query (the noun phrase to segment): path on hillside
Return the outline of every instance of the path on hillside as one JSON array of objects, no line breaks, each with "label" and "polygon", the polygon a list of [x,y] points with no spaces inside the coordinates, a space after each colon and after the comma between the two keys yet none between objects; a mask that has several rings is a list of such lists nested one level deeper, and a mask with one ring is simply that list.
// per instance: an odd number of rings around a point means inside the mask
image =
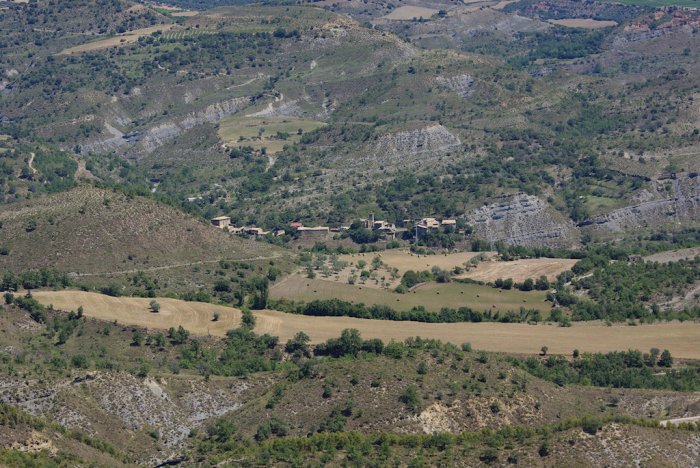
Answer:
[{"label": "path on hillside", "polygon": [[[208,264],[213,263],[217,263],[222,260],[228,260],[226,259],[217,259],[215,260],[205,260],[167,265],[114,271],[106,272],[84,273],[75,272],[70,274],[73,277],[110,276],[136,273],[143,272],[158,271],[176,268]],[[231,261],[245,261],[268,260],[276,259],[280,257],[279,253],[271,256],[262,256],[243,258],[238,258]]]},{"label": "path on hillside", "polygon": [[263,74],[259,74],[259,75],[248,80],[242,83],[236,85],[232,85],[226,88],[228,90],[235,88],[242,87],[247,85],[265,76]]},{"label": "path on hillside", "polygon": [[668,426],[669,424],[674,425],[678,425],[682,423],[696,422],[700,422],[700,416],[691,416],[693,417],[688,417],[676,418],[665,420],[660,421],[660,425],[664,427]]},{"label": "path on hillside", "polygon": [[[573,348],[582,352],[605,352],[635,349],[646,351],[653,347],[669,349],[673,356],[682,359],[700,359],[700,324],[691,322],[668,322],[630,327],[626,323],[607,326],[601,322],[576,322],[570,328],[547,324],[534,325],[513,323],[428,323],[363,319],[346,317],[328,317],[297,315],[270,310],[254,311],[257,320],[255,331],[260,334],[267,333],[279,337],[282,343],[300,331],[307,333],[314,344],[338,337],[344,328],[357,328],[365,339],[380,338],[386,342],[418,336],[459,344],[469,342],[477,350],[525,354],[538,354],[543,345],[548,346],[550,354],[571,355]],[[164,329],[181,325],[195,335],[211,335],[225,337],[227,331],[240,325],[241,311],[235,308],[200,302],[190,302],[166,298],[158,298],[161,308],[159,313],[149,312],[151,298],[125,297],[114,297],[101,294],[74,290],[32,291],[33,296],[44,305],[52,304],[57,310],[75,310],[82,305],[86,316],[127,325]],[[213,321],[214,312],[219,314],[219,320]]]},{"label": "path on hillside", "polygon": [[30,156],[28,162],[28,166],[32,174],[36,174],[38,171],[34,168],[33,164],[35,157],[35,153],[31,151]]}]

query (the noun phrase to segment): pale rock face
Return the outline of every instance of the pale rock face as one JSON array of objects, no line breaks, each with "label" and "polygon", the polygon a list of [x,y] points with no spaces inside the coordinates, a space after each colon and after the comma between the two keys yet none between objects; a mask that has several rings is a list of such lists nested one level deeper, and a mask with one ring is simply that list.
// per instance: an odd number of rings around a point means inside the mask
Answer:
[{"label": "pale rock face", "polygon": [[437,83],[448,88],[463,98],[467,98],[473,94],[475,90],[475,80],[470,74],[461,74],[450,77],[438,77],[435,79]]},{"label": "pale rock face", "polygon": [[161,122],[147,129],[140,134],[125,134],[106,122],[105,128],[109,136],[105,136],[100,139],[86,143],[81,146],[85,152],[110,151],[122,148],[133,149],[139,152],[149,153],[198,125],[218,122],[227,117],[234,114],[250,103],[250,97],[240,97],[219,102],[210,105],[201,110],[192,112],[178,119]]},{"label": "pale rock face", "polygon": [[447,128],[441,125],[435,125],[423,128],[416,130],[400,132],[383,136],[379,138],[374,148],[374,154],[380,157],[389,156],[400,157],[405,154],[415,154],[435,152],[444,152],[461,144],[460,139],[449,131]]},{"label": "pale rock face", "polygon": [[655,180],[651,191],[645,191],[644,196],[639,198],[639,203],[612,211],[606,214],[594,217],[582,223],[582,227],[589,226],[593,229],[616,232],[668,223],[680,223],[700,220],[700,177],[696,174],[679,174],[676,178]]},{"label": "pale rock face", "polygon": [[504,198],[501,202],[487,205],[477,209],[465,216],[466,221],[471,224],[480,236],[491,242],[501,241],[511,245],[536,246],[571,246],[577,244],[577,234],[573,223],[554,211],[542,200],[535,196],[524,194],[518,194]]}]

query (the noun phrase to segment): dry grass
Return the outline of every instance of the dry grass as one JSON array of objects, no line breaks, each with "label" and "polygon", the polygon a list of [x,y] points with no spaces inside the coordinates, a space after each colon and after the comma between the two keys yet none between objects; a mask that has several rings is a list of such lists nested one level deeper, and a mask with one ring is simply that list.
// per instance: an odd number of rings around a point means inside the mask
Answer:
[{"label": "dry grass", "polygon": [[517,282],[521,282],[528,278],[536,279],[541,276],[545,276],[550,280],[554,280],[560,273],[571,269],[578,260],[572,259],[537,258],[502,262],[488,261],[479,263],[475,269],[457,276],[459,278],[469,278],[477,281],[492,282],[500,278],[504,279],[511,278]]},{"label": "dry grass", "polygon": [[611,20],[597,20],[585,18],[572,18],[568,19],[554,19],[547,21],[556,25],[574,28],[594,29],[598,29],[615,26],[619,23]]},{"label": "dry grass", "polygon": [[62,271],[82,273],[108,273],[133,270],[148,270],[154,268],[233,258],[239,259],[265,256],[280,250],[263,243],[245,240],[228,234],[174,208],[143,197],[128,197],[122,193],[85,185],[66,192],[40,197],[0,208],[0,221],[2,225],[0,244],[10,250],[9,255],[0,256],[0,271],[8,270],[17,272],[44,267],[56,268]]},{"label": "dry grass", "polygon": [[700,254],[700,247],[696,247],[694,248],[689,248],[657,253],[644,257],[644,261],[666,263],[679,261],[693,259]]},{"label": "dry grass", "polygon": [[[480,253],[470,252],[463,252],[435,255],[416,255],[407,250],[394,249],[376,253],[372,253],[345,255],[340,256],[341,259],[349,263],[356,265],[359,260],[364,260],[368,265],[371,264],[373,258],[378,256],[388,268],[397,268],[401,276],[408,270],[418,271],[431,270],[434,265],[445,270],[451,270],[457,266],[464,267],[464,264],[474,257],[480,255]],[[488,255],[493,255],[492,253],[484,252]]]},{"label": "dry grass", "polygon": [[438,10],[429,8],[414,6],[404,6],[393,9],[395,10],[383,17],[390,20],[411,20],[415,18],[422,18],[427,19],[438,13]]},{"label": "dry grass", "polygon": [[200,13],[197,11],[177,11],[170,14],[174,17],[191,17],[196,16]]},{"label": "dry grass", "polygon": [[[285,145],[290,145],[297,142],[302,138],[298,132],[300,128],[304,134],[326,125],[322,122],[289,117],[264,116],[266,117],[230,117],[223,120],[219,126],[219,137],[229,147],[238,147],[249,146],[257,150],[265,148],[268,153],[273,154],[282,150]],[[289,134],[286,140],[277,137],[277,132]]]},{"label": "dry grass", "polygon": [[293,275],[274,285],[269,292],[272,298],[304,301],[338,299],[353,303],[376,304],[388,306],[398,310],[408,310],[414,307],[422,306],[431,311],[439,311],[442,307],[457,308],[466,306],[479,311],[488,310],[504,312],[509,311],[517,311],[521,307],[541,310],[546,316],[552,305],[545,301],[545,294],[539,291],[523,292],[516,290],[504,291],[488,286],[473,284],[452,283],[446,284],[426,283],[405,294],[400,294],[372,287],[339,283],[320,279],[308,279],[300,275]]},{"label": "dry grass", "polygon": [[85,52],[99,50],[111,47],[120,46],[136,42],[141,37],[148,36],[155,32],[159,31],[164,32],[171,29],[176,25],[160,25],[131,31],[104,39],[80,45],[66,49],[58,53],[58,55],[68,55]]},{"label": "dry grass", "polygon": [[[653,347],[669,349],[675,357],[700,360],[700,323],[676,322],[637,326],[618,325],[606,326],[598,322],[576,323],[571,327],[560,327],[553,325],[504,324],[498,323],[461,323],[439,324],[369,320],[344,317],[311,317],[272,311],[256,311],[257,323],[255,332],[272,334],[284,341],[303,329],[315,344],[339,335],[343,328],[357,328],[365,338],[380,338],[386,341],[418,336],[457,343],[470,342],[477,349],[497,352],[520,353],[536,353],[545,344],[553,354],[569,354],[574,348],[584,352],[605,352],[617,350],[637,349],[645,351]],[[36,291],[33,296],[45,304],[52,304],[58,309],[73,310],[82,305],[87,316],[132,325],[164,329],[181,325],[195,334],[223,336],[227,330],[240,324],[240,312],[236,309],[204,303],[187,302],[163,298],[157,300],[162,305],[160,313],[152,313],[148,310],[150,299],[142,298],[113,297],[79,291]],[[218,322],[212,322],[213,312],[219,312],[222,316]]]}]

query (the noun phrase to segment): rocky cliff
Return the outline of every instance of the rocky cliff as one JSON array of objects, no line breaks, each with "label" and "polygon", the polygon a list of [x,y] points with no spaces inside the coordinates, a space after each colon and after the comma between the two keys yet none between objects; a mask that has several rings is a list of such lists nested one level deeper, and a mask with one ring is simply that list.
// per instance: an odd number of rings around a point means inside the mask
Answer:
[{"label": "rocky cliff", "polygon": [[589,227],[595,230],[618,232],[637,228],[658,227],[663,224],[696,223],[700,222],[700,178],[697,173],[681,173],[669,179],[660,179],[653,181],[651,189],[644,192],[643,196],[638,197],[638,203],[633,205],[618,209],[606,214],[594,217],[581,223],[580,227]]},{"label": "rocky cliff", "polygon": [[466,215],[465,220],[473,226],[478,236],[492,242],[501,241],[509,245],[568,247],[575,246],[578,242],[578,234],[573,223],[556,212],[538,197],[521,193],[511,196],[504,196],[502,201],[481,207]]}]

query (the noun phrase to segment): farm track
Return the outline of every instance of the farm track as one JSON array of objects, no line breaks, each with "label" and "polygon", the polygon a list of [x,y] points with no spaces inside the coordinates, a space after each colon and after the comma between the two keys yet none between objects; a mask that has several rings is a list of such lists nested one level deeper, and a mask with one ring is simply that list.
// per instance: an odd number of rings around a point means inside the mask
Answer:
[{"label": "farm track", "polygon": [[700,422],[700,416],[694,416],[690,417],[675,418],[666,420],[659,421],[661,426],[666,427],[669,425],[678,425],[684,423],[696,422]]},{"label": "farm track", "polygon": [[[77,277],[108,276],[116,276],[125,274],[129,274],[141,272],[146,272],[159,271],[177,268],[215,263],[217,263],[223,259],[217,259],[215,260],[207,260],[174,264],[144,268],[130,269],[107,272],[87,273],[74,273],[70,276]],[[252,257],[236,259],[236,261],[246,261],[269,260],[280,258],[280,254],[275,254],[277,255]]]},{"label": "farm track", "polygon": [[29,159],[27,164],[32,174],[36,174],[38,171],[34,168],[33,164],[35,157],[36,156],[34,152],[31,152],[30,155]]},{"label": "farm track", "polygon": [[[604,352],[634,349],[645,351],[653,347],[669,349],[676,358],[700,359],[700,323],[676,322],[631,326],[621,324],[607,326],[599,322],[574,323],[571,327],[541,324],[537,325],[496,323],[427,323],[374,320],[345,317],[315,317],[265,310],[253,312],[257,318],[255,330],[258,334],[268,333],[286,341],[299,331],[305,331],[315,344],[338,336],[344,328],[357,328],[364,338],[379,338],[386,341],[404,339],[417,336],[460,344],[469,341],[475,349],[496,352],[527,354],[538,353],[543,345],[547,345],[551,354],[569,355],[574,348],[584,352]],[[241,314],[238,309],[208,303],[190,302],[166,298],[157,299],[161,306],[160,313],[149,313],[150,298],[116,297],[82,291],[65,290],[61,291],[34,291],[33,296],[43,304],[51,304],[59,310],[73,310],[82,305],[86,316],[108,321],[115,321],[127,325],[164,329],[181,325],[196,335],[225,336],[226,331],[239,325]],[[219,321],[213,321],[214,313],[219,313]]]}]

